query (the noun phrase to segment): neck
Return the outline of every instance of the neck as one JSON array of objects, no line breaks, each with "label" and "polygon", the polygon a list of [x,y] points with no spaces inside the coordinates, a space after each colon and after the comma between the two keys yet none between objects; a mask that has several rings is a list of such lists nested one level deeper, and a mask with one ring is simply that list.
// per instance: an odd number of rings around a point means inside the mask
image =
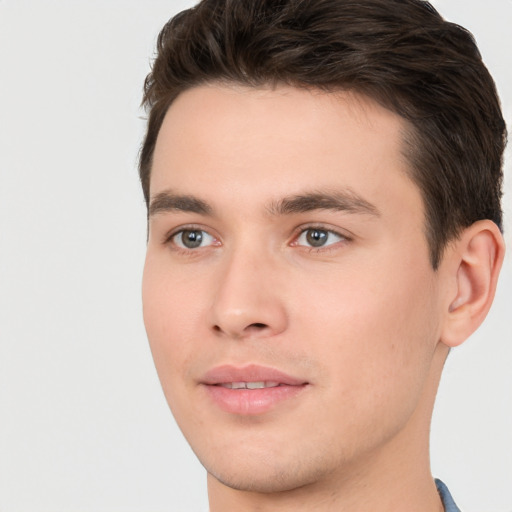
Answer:
[{"label": "neck", "polygon": [[342,468],[327,477],[308,485],[290,490],[266,494],[229,488],[212,476],[208,474],[208,492],[211,512],[304,512],[314,510],[318,512],[359,512],[364,509],[379,512],[442,512],[443,507],[430,471],[429,444],[430,419],[441,371],[447,352],[442,346],[438,346],[432,367],[432,374],[417,408],[404,428],[394,437],[349,465]]}]

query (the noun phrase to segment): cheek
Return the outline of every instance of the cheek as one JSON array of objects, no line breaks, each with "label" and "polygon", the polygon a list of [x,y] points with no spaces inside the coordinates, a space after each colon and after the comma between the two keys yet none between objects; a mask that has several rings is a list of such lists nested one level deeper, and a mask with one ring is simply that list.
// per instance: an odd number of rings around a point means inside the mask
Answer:
[{"label": "cheek", "polygon": [[165,392],[175,384],[181,380],[186,368],[186,361],[194,350],[194,339],[197,339],[197,330],[200,314],[200,302],[197,294],[189,281],[184,281],[179,279],[173,269],[148,253],[144,270],[142,292],[144,322],[154,361],[158,374]]},{"label": "cheek", "polygon": [[304,340],[315,338],[317,343],[310,343],[311,357],[316,357],[324,367],[325,384],[328,388],[337,390],[339,402],[348,402],[356,409],[379,407],[384,409],[394,407],[411,408],[420,393],[427,377],[436,339],[433,333],[435,294],[427,274],[419,274],[415,272],[346,273],[339,279],[334,278],[313,290],[309,288],[299,295],[297,303],[302,309],[301,329],[307,332]]}]

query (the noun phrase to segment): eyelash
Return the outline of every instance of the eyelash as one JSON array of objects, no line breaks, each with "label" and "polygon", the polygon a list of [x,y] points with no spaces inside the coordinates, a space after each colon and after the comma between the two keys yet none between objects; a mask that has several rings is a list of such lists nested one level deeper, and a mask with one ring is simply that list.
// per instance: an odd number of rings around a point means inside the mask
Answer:
[{"label": "eyelash", "polygon": [[[302,250],[304,250],[310,253],[325,253],[334,250],[336,245],[340,243],[352,241],[350,237],[337,231],[322,225],[310,225],[308,226],[302,226],[297,230],[292,242],[289,244],[292,246],[298,247]],[[307,236],[307,231],[316,231],[326,233],[328,236],[333,235],[340,239],[327,245],[319,246],[317,247],[309,245],[300,245],[298,242],[301,236]]]},{"label": "eyelash", "polygon": [[192,225],[188,226],[182,226],[178,229],[172,231],[165,236],[163,243],[172,247],[172,250],[178,253],[183,254],[188,256],[192,256],[196,255],[198,251],[193,248],[188,248],[180,247],[175,240],[177,236],[186,232],[199,232],[204,233],[213,239],[213,245],[220,245],[217,238],[206,230],[198,226]]},{"label": "eyelash", "polygon": [[[348,242],[352,240],[351,237],[334,230],[321,225],[312,225],[308,226],[302,226],[296,230],[292,241],[289,245],[293,247],[299,247],[300,249],[315,253],[327,252],[333,250],[332,246],[342,242]],[[217,238],[204,229],[198,226],[191,225],[189,226],[181,226],[178,230],[174,230],[165,236],[163,244],[172,246],[173,251],[190,256],[196,255],[198,251],[193,248],[188,248],[180,247],[174,239],[179,235],[188,231],[193,232],[199,232],[204,233],[213,240],[212,244],[205,247],[216,246],[222,245]],[[340,239],[327,245],[316,247],[297,243],[301,236],[306,236],[307,231],[316,231],[321,232],[337,237]],[[199,250],[201,247],[197,247]]]}]

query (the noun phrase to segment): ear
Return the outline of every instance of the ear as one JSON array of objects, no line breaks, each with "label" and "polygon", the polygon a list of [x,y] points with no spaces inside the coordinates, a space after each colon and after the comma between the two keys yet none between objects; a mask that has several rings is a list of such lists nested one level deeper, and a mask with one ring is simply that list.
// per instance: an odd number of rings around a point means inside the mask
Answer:
[{"label": "ear", "polygon": [[449,347],[454,347],[459,345],[467,339],[479,326],[487,315],[495,294],[498,276],[503,262],[505,250],[503,238],[499,229],[491,220],[483,220],[477,222],[465,229],[459,239],[453,242],[453,246],[448,252],[450,280],[453,284],[450,288],[440,341]]}]

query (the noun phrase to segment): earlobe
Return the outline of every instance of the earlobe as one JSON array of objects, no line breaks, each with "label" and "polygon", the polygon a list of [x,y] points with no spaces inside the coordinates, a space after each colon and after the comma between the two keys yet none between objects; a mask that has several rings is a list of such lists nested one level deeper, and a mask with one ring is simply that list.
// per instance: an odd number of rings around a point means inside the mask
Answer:
[{"label": "earlobe", "polygon": [[487,315],[494,297],[499,273],[503,261],[505,249],[502,235],[495,223],[489,220],[483,220],[475,223],[463,231],[461,237],[455,242],[450,257],[455,259],[455,263],[452,267],[455,274],[455,294],[452,290],[441,337],[441,342],[450,347],[455,347],[465,341],[478,327]]}]

